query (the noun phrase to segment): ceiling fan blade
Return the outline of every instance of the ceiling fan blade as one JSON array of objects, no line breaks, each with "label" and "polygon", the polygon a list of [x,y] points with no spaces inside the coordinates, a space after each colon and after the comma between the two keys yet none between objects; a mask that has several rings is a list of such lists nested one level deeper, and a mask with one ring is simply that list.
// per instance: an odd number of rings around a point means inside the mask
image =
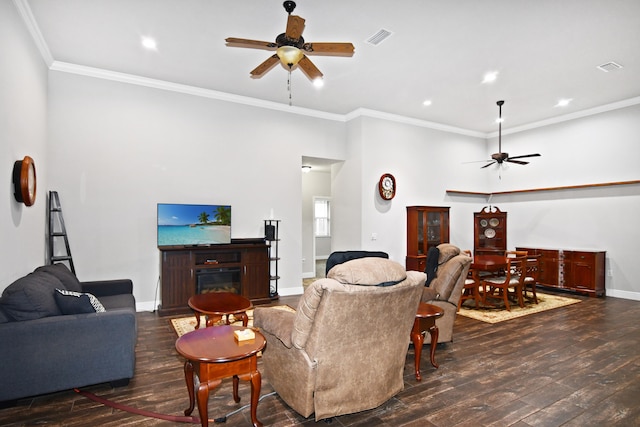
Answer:
[{"label": "ceiling fan blade", "polygon": [[273,66],[279,62],[279,57],[275,54],[266,60],[259,65],[253,70],[250,73],[252,77],[261,77],[265,73],[270,70]]},{"label": "ceiling fan blade", "polygon": [[509,157],[509,159],[527,158],[530,157],[538,157],[542,155],[538,153],[534,153],[536,154],[531,154],[516,156]]},{"label": "ceiling fan blade", "polygon": [[298,64],[307,76],[312,80],[323,77],[323,75],[320,71],[305,54]]},{"label": "ceiling fan blade", "polygon": [[331,42],[323,42],[319,43],[305,43],[302,49],[311,54],[322,54],[333,55],[352,56],[355,49],[352,43],[344,42],[346,43],[338,42],[335,43]]},{"label": "ceiling fan blade", "polygon": [[529,162],[518,160],[513,160],[513,158],[509,158],[505,160],[507,161],[506,162],[514,163],[518,164],[523,165],[529,164]]},{"label": "ceiling fan blade", "polygon": [[231,37],[225,39],[227,45],[242,45],[238,47],[243,47],[263,49],[273,50],[277,48],[276,44],[272,42],[254,40],[239,38],[235,38]]},{"label": "ceiling fan blade", "polygon": [[285,33],[286,37],[293,40],[298,40],[302,34],[304,27],[305,19],[298,16],[293,15],[289,15],[288,17],[286,30]]},{"label": "ceiling fan blade", "polygon": [[480,167],[482,168],[486,168],[498,162],[494,161],[491,161],[492,162],[487,164],[487,165]]}]

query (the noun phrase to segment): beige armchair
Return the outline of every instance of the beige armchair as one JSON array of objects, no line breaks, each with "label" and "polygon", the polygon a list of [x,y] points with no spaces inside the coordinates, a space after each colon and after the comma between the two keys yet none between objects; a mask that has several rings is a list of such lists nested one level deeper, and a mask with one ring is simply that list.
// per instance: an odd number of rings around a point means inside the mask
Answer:
[{"label": "beige armchair", "polygon": [[254,311],[254,323],[267,338],[267,346],[263,355],[263,365],[265,377],[284,401],[302,416],[307,417],[314,413],[316,421],[334,416],[356,412],[377,407],[404,389],[403,374],[411,331],[426,278],[423,272],[406,271],[402,265],[384,258],[361,258],[337,265],[328,272],[327,278],[317,280],[308,287],[300,300],[295,313],[268,307],[256,307]]},{"label": "beige armchair", "polygon": [[453,339],[453,327],[459,303],[471,263],[471,258],[457,247],[451,244],[445,243],[438,246],[439,252],[438,265],[436,276],[431,282],[429,286],[424,288],[421,301],[438,306],[444,310],[444,315],[436,320],[436,325],[439,331],[438,343],[445,342],[451,342]]}]

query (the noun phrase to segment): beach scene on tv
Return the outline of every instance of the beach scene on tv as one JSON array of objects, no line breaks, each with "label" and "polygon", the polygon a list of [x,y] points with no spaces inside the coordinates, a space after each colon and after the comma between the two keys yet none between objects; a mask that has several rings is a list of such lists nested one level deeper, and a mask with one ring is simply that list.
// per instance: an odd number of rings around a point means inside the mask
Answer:
[{"label": "beach scene on tv", "polygon": [[231,206],[225,205],[198,205],[176,204],[158,204],[158,225],[157,229],[158,246],[185,246],[202,245],[223,244],[231,242]]}]

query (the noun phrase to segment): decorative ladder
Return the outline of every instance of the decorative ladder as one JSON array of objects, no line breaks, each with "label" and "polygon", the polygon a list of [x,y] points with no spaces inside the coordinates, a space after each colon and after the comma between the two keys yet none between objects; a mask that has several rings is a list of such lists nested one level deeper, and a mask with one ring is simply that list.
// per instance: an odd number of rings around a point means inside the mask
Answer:
[{"label": "decorative ladder", "polygon": [[[68,262],[70,270],[75,274],[75,270],[63,217],[62,210],[57,191],[49,191],[49,198],[49,261],[51,265],[59,261]],[[56,245],[61,237],[64,241],[65,251],[56,251]]]}]

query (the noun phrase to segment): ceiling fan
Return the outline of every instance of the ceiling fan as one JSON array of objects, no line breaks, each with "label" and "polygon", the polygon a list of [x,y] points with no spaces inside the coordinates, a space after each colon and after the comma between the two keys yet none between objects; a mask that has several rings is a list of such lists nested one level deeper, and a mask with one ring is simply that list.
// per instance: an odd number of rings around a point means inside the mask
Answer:
[{"label": "ceiling fan", "polygon": [[354,47],[352,43],[307,43],[302,36],[304,28],[305,19],[291,14],[297,5],[294,1],[284,1],[283,6],[289,15],[287,20],[286,31],[276,37],[275,42],[270,42],[230,37],[225,40],[228,46],[243,47],[270,50],[275,50],[276,53],[263,62],[250,72],[251,76],[257,78],[261,77],[280,61],[290,71],[298,65],[312,81],[323,76],[320,71],[305,54],[313,54],[339,56],[352,56],[354,52]]},{"label": "ceiling fan", "polygon": [[487,160],[489,163],[480,168],[486,168],[494,164],[498,164],[500,165],[504,162],[514,163],[516,164],[525,165],[530,162],[519,160],[518,159],[533,157],[538,157],[542,155],[538,153],[515,156],[510,157],[508,153],[502,152],[501,145],[501,133],[502,115],[501,113],[504,100],[496,101],[499,108],[499,120],[498,118],[499,126],[499,152],[491,155],[491,160]]}]

